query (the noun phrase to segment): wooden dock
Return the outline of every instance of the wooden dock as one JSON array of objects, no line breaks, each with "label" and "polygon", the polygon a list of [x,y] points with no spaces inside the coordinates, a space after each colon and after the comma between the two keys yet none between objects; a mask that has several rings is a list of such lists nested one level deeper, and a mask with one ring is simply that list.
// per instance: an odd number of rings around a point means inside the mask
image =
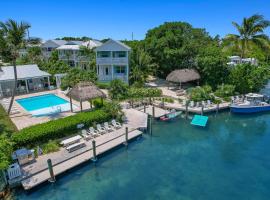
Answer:
[{"label": "wooden dock", "polygon": [[[25,190],[29,190],[49,180],[50,178],[50,174],[48,168],[47,160],[51,159],[55,176],[56,176],[83,163],[92,159],[93,157],[92,140],[88,141],[85,141],[86,146],[73,152],[69,153],[65,148],[61,148],[59,151],[52,153],[43,155],[36,158],[35,162],[25,165],[20,167],[23,174],[21,178],[21,184]],[[143,134],[138,129],[147,129],[147,114],[134,109],[124,109],[123,111],[127,119],[126,123],[123,124],[122,128],[109,133],[104,134],[96,138],[95,137],[96,145],[96,156],[100,155],[126,142],[126,138],[125,133],[127,127],[129,131],[128,136],[129,141]]]},{"label": "wooden dock", "polygon": [[145,109],[144,111],[144,107],[140,107],[138,110],[142,112],[146,111],[145,112],[145,113],[155,118],[159,118],[169,113],[169,111],[167,109],[161,108],[157,106],[154,106],[154,117],[153,114],[153,106],[149,105],[145,107]]},{"label": "wooden dock", "polygon": [[[96,154],[97,156],[102,154],[122,144],[126,141],[124,132],[123,131],[119,131],[115,133],[106,133],[110,136],[105,138],[105,139],[101,136],[96,139]],[[93,159],[93,152],[92,148],[86,150],[86,151],[82,153],[57,164],[53,164],[53,169],[55,176],[56,176],[63,173],[68,170],[73,168],[83,163],[92,159]],[[37,173],[31,174],[31,173],[22,180],[21,183],[24,189],[27,190],[31,189],[49,180],[50,178],[50,174],[48,168],[47,168]],[[128,133],[128,140],[131,140],[143,134],[142,133],[142,132],[138,130],[134,130]],[[89,142],[88,146],[92,143],[90,142]]]},{"label": "wooden dock", "polygon": [[[218,105],[213,105],[206,107],[203,108],[203,113],[207,113],[214,112],[222,110],[229,109],[230,105],[230,103],[222,103]],[[186,111],[186,107],[184,105],[177,103],[165,103],[163,107],[166,109],[173,109],[181,111]],[[188,111],[189,113],[200,114],[202,113],[202,107],[188,107]],[[156,103],[155,106],[159,107],[159,104]]]}]

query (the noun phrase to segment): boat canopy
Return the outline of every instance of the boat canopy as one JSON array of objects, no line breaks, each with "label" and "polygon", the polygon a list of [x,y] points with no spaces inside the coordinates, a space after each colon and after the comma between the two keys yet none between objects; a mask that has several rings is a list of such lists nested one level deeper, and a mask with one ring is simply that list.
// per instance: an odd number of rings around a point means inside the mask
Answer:
[{"label": "boat canopy", "polygon": [[249,93],[245,96],[248,98],[263,98],[264,96],[265,95],[253,93]]}]

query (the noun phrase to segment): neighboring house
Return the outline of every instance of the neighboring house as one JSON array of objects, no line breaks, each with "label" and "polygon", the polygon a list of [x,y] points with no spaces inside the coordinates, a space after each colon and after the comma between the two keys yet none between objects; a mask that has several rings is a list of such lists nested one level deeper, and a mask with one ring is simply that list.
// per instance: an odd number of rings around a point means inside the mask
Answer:
[{"label": "neighboring house", "polygon": [[46,59],[47,59],[51,56],[51,52],[57,48],[61,46],[66,44],[68,42],[64,40],[48,40],[41,45],[43,57]]},{"label": "neighboring house", "polygon": [[129,75],[129,54],[131,50],[132,49],[128,46],[120,42],[115,40],[110,39],[102,45],[98,47],[95,49],[96,53],[96,59],[97,73],[99,81],[110,81],[116,79],[120,79],[127,83],[128,83]]},{"label": "neighboring house", "polygon": [[[50,86],[50,82],[49,77],[52,76],[48,73],[44,71],[40,70],[36,64],[31,64],[33,65],[18,65],[17,68],[17,94],[27,93],[30,92],[38,90],[42,90],[45,88],[49,88]],[[12,95],[12,91],[14,86],[14,71],[13,66],[3,66],[5,67],[1,67],[2,72],[0,74],[0,97],[3,96],[8,96]]]},{"label": "neighboring house", "polygon": [[88,48],[91,49],[95,48],[101,45],[102,43],[96,40],[90,40],[85,42],[81,41],[70,41],[66,43],[66,44],[59,47],[57,49],[59,57],[59,60],[63,60],[64,61],[72,67],[79,67],[86,70],[87,64],[89,61],[88,57],[86,55],[82,55],[81,51],[81,47],[83,46]]},{"label": "neighboring house", "polygon": [[234,66],[238,64],[246,64],[248,63],[252,65],[256,65],[257,67],[258,63],[258,60],[254,58],[242,58],[242,60],[240,56],[231,56],[229,57],[230,61],[231,62],[226,63],[229,65]]},{"label": "neighboring house", "polygon": [[27,55],[28,51],[28,49],[32,48],[33,47],[39,47],[42,45],[38,44],[34,44],[36,45],[31,44],[27,44],[25,48],[20,49],[18,53],[19,53],[19,57],[22,57]]}]

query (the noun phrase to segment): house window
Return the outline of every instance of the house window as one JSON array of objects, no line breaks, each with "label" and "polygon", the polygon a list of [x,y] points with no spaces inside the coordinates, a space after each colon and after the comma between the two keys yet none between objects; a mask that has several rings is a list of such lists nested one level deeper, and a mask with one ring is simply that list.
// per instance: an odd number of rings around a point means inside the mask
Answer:
[{"label": "house window", "polygon": [[109,73],[109,68],[107,66],[105,69],[105,74],[108,75]]},{"label": "house window", "polygon": [[73,61],[68,61],[68,65],[71,67],[75,67],[75,62]]},{"label": "house window", "polygon": [[125,74],[126,72],[126,66],[116,66],[114,67],[115,69],[115,73],[118,74]]},{"label": "house window", "polygon": [[99,58],[103,58],[110,57],[111,52],[109,51],[101,51],[97,52],[97,57]]},{"label": "house window", "polygon": [[113,57],[115,58],[119,58],[126,57],[126,52],[124,51],[117,51],[113,52]]},{"label": "house window", "polygon": [[48,46],[47,51],[51,52],[49,51],[52,51],[52,49],[53,48],[49,47]]}]

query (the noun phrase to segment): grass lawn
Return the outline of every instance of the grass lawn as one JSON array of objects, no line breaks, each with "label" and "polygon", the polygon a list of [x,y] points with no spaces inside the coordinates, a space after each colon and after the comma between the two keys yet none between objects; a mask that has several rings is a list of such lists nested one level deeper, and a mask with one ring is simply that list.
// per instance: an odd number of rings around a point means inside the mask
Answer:
[{"label": "grass lawn", "polygon": [[9,137],[13,132],[17,131],[17,128],[16,127],[10,119],[9,117],[2,106],[0,104],[0,135],[7,134]]}]

